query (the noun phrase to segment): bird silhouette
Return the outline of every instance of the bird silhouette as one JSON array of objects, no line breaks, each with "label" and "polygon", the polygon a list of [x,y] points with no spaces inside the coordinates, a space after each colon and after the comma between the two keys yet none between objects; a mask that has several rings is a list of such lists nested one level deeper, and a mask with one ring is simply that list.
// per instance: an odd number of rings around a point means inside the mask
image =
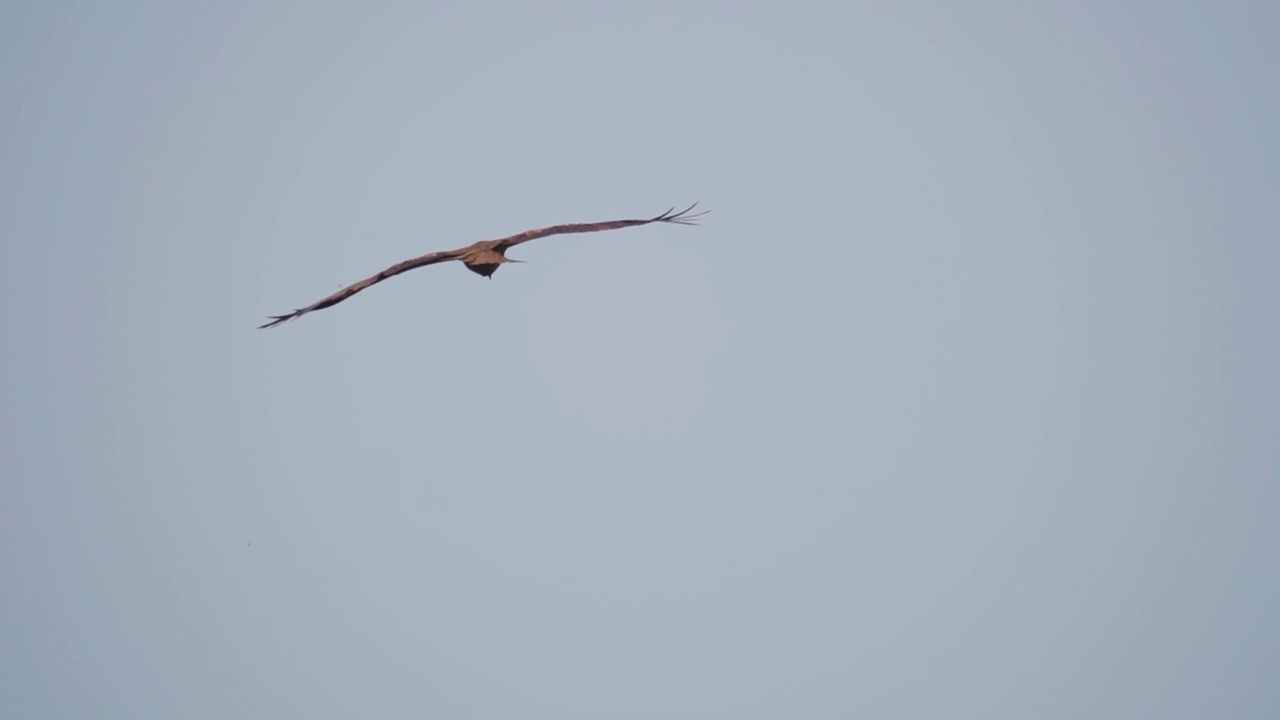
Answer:
[{"label": "bird silhouette", "polygon": [[603,231],[643,225],[656,222],[684,225],[697,225],[696,219],[710,211],[689,214],[697,204],[695,203],[679,213],[674,212],[674,207],[662,214],[648,219],[626,220],[555,225],[526,231],[501,239],[481,241],[462,248],[430,253],[400,262],[372,276],[343,288],[309,306],[283,315],[269,316],[270,320],[257,329],[269,328],[300,317],[308,313],[338,304],[369,287],[399,274],[421,267],[459,259],[471,271],[487,278],[491,277],[501,264],[525,261],[506,258],[506,251],[519,244],[554,235]]}]

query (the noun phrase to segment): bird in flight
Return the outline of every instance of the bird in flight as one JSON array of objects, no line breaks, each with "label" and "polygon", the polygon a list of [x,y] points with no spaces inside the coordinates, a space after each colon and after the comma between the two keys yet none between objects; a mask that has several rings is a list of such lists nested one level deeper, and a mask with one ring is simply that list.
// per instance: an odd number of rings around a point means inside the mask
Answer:
[{"label": "bird in flight", "polygon": [[324,309],[340,303],[363,290],[384,280],[416,268],[448,261],[459,260],[471,271],[489,279],[502,263],[525,261],[509,259],[505,255],[507,250],[517,245],[551,235],[604,231],[659,222],[683,225],[697,225],[696,219],[710,211],[689,214],[697,203],[678,213],[674,212],[674,207],[660,215],[649,219],[619,220],[590,223],[563,224],[530,230],[497,240],[480,241],[462,248],[430,253],[395,264],[376,274],[346,287],[308,306],[283,315],[269,316],[270,320],[258,329],[268,328],[297,318],[312,311]]}]

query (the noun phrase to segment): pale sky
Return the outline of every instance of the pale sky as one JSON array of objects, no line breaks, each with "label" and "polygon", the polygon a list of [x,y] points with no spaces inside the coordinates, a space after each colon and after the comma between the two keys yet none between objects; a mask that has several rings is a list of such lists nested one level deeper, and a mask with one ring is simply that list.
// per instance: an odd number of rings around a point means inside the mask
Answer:
[{"label": "pale sky", "polygon": [[[0,10],[0,718],[898,718],[1280,718],[1280,327],[1280,5],[1257,2],[468,2],[82,3],[25,1]],[[700,227],[654,226],[530,242],[488,281],[453,263],[416,270],[269,332],[255,326],[409,257],[555,223],[646,217],[697,201],[710,212]]]}]

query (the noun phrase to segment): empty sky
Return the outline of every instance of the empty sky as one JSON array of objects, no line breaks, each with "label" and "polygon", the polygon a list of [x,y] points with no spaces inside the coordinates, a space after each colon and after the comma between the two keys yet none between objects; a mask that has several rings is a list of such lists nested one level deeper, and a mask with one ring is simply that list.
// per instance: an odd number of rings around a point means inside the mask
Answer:
[{"label": "empty sky", "polygon": [[[849,718],[1272,718],[1280,716],[1280,449],[1280,291],[1280,13],[1274,3],[1244,2],[801,2],[5,3],[0,15],[0,716],[18,718]],[[656,226],[542,240],[516,249],[490,282],[455,264],[419,269],[279,329],[255,327],[407,257],[554,223],[644,217],[696,200],[711,211],[701,227]]]}]

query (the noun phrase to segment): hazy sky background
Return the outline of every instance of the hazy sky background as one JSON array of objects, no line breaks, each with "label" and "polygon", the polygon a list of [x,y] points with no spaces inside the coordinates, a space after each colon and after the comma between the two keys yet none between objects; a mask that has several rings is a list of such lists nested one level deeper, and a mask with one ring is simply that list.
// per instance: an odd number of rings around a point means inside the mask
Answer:
[{"label": "hazy sky background", "polygon": [[[1280,290],[1280,5],[1243,2],[801,2],[5,3],[0,13],[0,361],[0,718],[1280,718]],[[452,263],[416,271],[270,332],[255,326],[407,257],[548,224],[650,216],[696,200],[711,211],[702,227],[655,226],[525,244],[489,282]]]}]

